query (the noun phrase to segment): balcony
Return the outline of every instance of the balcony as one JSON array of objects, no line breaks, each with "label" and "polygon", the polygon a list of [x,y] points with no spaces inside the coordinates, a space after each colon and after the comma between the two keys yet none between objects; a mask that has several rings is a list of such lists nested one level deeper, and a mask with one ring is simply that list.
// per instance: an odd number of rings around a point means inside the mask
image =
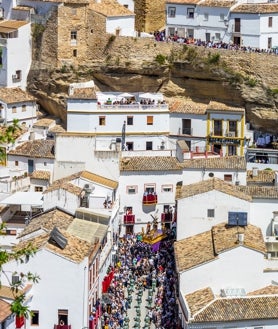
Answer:
[{"label": "balcony", "polygon": [[16,321],[16,328],[22,328],[20,327],[24,326],[25,320],[24,316],[16,316],[15,323]]},{"label": "balcony", "polygon": [[144,193],[143,198],[143,205],[149,206],[154,205],[158,204],[157,203],[157,195],[154,191],[154,193],[150,193],[148,194]]},{"label": "balcony", "polygon": [[124,224],[134,224],[135,222],[135,215],[133,214],[127,214],[125,215],[124,216]]},{"label": "balcony", "polygon": [[171,222],[173,218],[173,213],[167,212],[169,213],[162,213],[161,216],[161,222]]}]

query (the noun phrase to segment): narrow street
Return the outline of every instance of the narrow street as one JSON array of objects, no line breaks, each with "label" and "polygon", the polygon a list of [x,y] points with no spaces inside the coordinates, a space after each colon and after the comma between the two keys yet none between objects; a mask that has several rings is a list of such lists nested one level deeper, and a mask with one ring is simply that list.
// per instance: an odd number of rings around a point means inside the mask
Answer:
[{"label": "narrow street", "polygon": [[177,281],[173,251],[173,235],[169,231],[169,236],[161,242],[158,251],[152,250],[152,246],[138,240],[138,237],[134,236],[120,239],[117,258],[118,258],[114,271],[114,276],[108,289],[109,303],[102,304],[103,311],[101,329],[116,329],[120,328],[129,329],[133,328],[142,329],[178,329],[178,318],[176,302],[176,285]]}]

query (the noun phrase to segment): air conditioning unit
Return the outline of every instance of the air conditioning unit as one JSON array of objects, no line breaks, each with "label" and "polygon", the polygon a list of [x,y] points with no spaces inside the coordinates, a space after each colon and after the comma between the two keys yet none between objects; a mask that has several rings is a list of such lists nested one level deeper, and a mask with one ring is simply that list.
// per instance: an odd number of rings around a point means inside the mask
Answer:
[{"label": "air conditioning unit", "polygon": [[235,137],[235,132],[230,132],[226,135],[229,137]]}]

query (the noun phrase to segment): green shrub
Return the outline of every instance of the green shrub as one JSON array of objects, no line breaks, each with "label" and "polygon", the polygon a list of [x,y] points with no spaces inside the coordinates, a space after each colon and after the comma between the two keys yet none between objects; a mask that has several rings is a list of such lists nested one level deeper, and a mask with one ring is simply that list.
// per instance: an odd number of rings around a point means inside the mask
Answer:
[{"label": "green shrub", "polygon": [[257,83],[257,80],[254,78],[249,78],[246,82],[247,85],[251,87],[255,87]]},{"label": "green shrub", "polygon": [[187,60],[192,61],[197,57],[197,52],[195,48],[193,47],[188,47],[186,58]]},{"label": "green shrub", "polygon": [[220,59],[220,54],[218,53],[213,54],[209,53],[208,56],[208,63],[211,64],[215,64],[219,63]]},{"label": "green shrub", "polygon": [[158,54],[155,59],[155,61],[161,65],[165,64],[166,60],[166,57],[164,55],[160,54]]}]

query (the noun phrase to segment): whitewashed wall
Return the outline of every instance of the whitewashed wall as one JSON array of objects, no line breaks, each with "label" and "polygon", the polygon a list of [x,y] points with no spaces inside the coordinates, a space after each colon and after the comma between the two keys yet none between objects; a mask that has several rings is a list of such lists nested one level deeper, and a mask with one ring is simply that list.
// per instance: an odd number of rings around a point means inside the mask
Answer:
[{"label": "whitewashed wall", "polygon": [[[252,223],[252,218],[250,218],[250,203],[246,201],[215,190],[213,190],[208,192],[177,200],[177,240],[192,236],[210,230],[212,226],[225,222],[228,222],[228,211],[239,211],[248,213],[248,218],[247,216],[248,223]],[[212,219],[208,218],[207,213],[207,209],[215,209],[215,217]]]},{"label": "whitewashed wall", "polygon": [[45,193],[44,196],[44,200],[43,207],[44,211],[46,211],[57,206],[58,207],[72,214],[74,214],[76,210],[80,205],[80,197],[69,192],[63,189],[58,189]]},{"label": "whitewashed wall", "polygon": [[119,29],[119,35],[122,36],[129,36],[133,37],[135,32],[135,16],[133,15],[131,16],[107,17],[106,26],[106,32],[109,33],[116,34],[116,30]]},{"label": "whitewashed wall", "polygon": [[[38,284],[34,285],[30,293],[32,297],[29,303],[30,309],[39,311],[39,323],[38,328],[53,328],[55,324],[58,324],[58,309],[64,309],[68,310],[68,322],[74,328],[82,328],[88,325],[88,312],[87,301],[88,289],[87,258],[78,264],[54,253],[44,249],[37,252],[36,257],[31,257],[28,263],[24,263],[17,266],[15,262],[8,263],[4,268],[10,276],[14,271],[21,272],[26,272],[37,273],[41,279]],[[1,279],[3,284],[7,284],[7,280],[5,276]],[[31,328],[29,320],[26,325],[26,328]],[[77,281],[79,284],[72,284]]]},{"label": "whitewashed wall", "polygon": [[[247,293],[268,285],[271,284],[268,277],[264,275],[263,271],[265,267],[264,255],[256,251],[243,247],[238,247],[219,254],[218,258],[205,264],[203,264],[192,269],[184,272],[180,276],[180,289],[183,295],[207,287],[211,287],[213,291],[216,295],[220,293],[220,289],[227,288],[244,288]],[[278,273],[273,273],[272,278],[278,280]],[[256,278],[256,280],[252,280],[249,278]]]}]

